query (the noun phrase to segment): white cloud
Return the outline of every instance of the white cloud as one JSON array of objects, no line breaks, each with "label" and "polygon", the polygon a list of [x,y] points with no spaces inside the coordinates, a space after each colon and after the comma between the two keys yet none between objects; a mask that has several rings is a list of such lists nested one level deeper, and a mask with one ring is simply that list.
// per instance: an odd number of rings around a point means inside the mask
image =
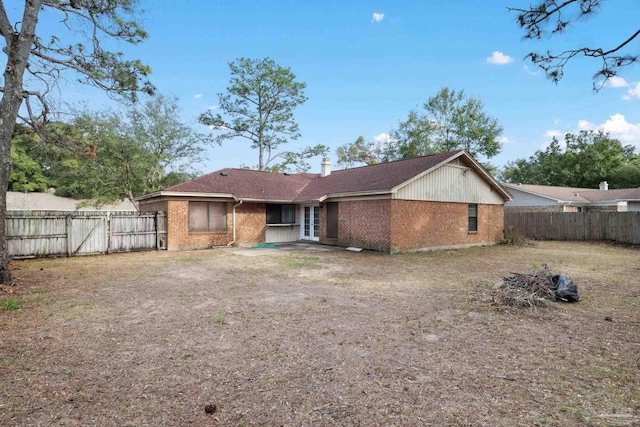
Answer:
[{"label": "white cloud", "polygon": [[376,13],[374,12],[372,16],[372,22],[377,23],[381,23],[384,18],[384,13]]},{"label": "white cloud", "polygon": [[626,95],[623,96],[623,99],[628,100],[630,100],[635,97],[635,98],[640,99],[640,82],[637,82],[636,85],[628,90]]},{"label": "white cloud", "polygon": [[529,75],[536,76],[540,75],[540,71],[533,71],[526,65],[524,65],[523,68]]},{"label": "white cloud", "polygon": [[194,95],[195,100],[196,99],[199,99],[203,97],[203,94],[202,93],[198,93]]},{"label": "white cloud", "polygon": [[210,105],[206,108],[209,110],[214,110],[218,108],[218,106],[216,105]]},{"label": "white cloud", "polygon": [[390,135],[384,132],[374,137],[374,141],[377,143],[387,143],[391,141],[392,139]]},{"label": "white cloud", "polygon": [[624,115],[620,114],[613,114],[604,123],[597,125],[584,120],[579,121],[579,126],[583,126],[582,130],[601,130],[610,134],[611,137],[619,140],[624,144],[632,144],[640,148],[640,123],[632,123],[627,121]]},{"label": "white cloud", "polygon": [[491,56],[487,58],[487,62],[492,64],[499,65],[505,65],[513,62],[513,58],[499,51],[494,51]]},{"label": "white cloud", "polygon": [[623,78],[618,76],[612,76],[614,77],[610,77],[605,83],[604,86],[614,88],[628,87],[629,83]]},{"label": "white cloud", "polygon": [[554,121],[554,125],[558,125],[561,121],[560,119],[555,119]]},{"label": "white cloud", "polygon": [[554,137],[559,138],[563,136],[564,135],[563,132],[562,132],[558,130],[549,130],[545,133],[545,137],[548,138],[552,138]]},{"label": "white cloud", "polygon": [[540,148],[545,151],[550,145],[554,137],[557,139],[561,147],[564,147],[564,139],[563,137],[565,133],[559,130],[555,129],[550,129],[552,130],[547,130],[544,135],[544,137],[548,139],[547,140],[541,144]]},{"label": "white cloud", "polygon": [[515,142],[513,141],[509,138],[510,137],[505,136],[501,136],[497,141],[503,144],[507,144]]},{"label": "white cloud", "polygon": [[[630,144],[640,148],[640,123],[628,122],[623,114],[612,114],[605,122],[600,124],[596,124],[587,120],[579,120],[575,131],[568,130],[567,132],[590,131],[602,131],[608,133],[611,138],[619,140],[624,145]],[[558,138],[561,146],[564,147],[564,135],[566,132],[562,132],[558,130],[553,129],[547,131],[544,136],[550,140],[554,137]],[[546,141],[541,147],[545,149],[549,146],[550,141]]]},{"label": "white cloud", "polygon": [[581,130],[594,130],[596,129],[596,125],[586,120],[579,120],[578,123],[578,129]]}]

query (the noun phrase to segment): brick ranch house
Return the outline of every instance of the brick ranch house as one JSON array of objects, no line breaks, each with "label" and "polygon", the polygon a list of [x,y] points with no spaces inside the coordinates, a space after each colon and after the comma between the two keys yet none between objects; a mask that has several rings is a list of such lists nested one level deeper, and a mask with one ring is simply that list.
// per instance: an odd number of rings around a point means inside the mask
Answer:
[{"label": "brick ranch house", "polygon": [[495,244],[503,237],[504,202],[511,199],[508,192],[465,151],[456,151],[332,172],[329,159],[323,159],[321,174],[302,173],[284,174],[243,169],[226,168],[139,198],[140,211],[167,211],[167,246],[168,250],[200,248],[241,243],[310,241],[346,247],[351,246],[389,252]]}]

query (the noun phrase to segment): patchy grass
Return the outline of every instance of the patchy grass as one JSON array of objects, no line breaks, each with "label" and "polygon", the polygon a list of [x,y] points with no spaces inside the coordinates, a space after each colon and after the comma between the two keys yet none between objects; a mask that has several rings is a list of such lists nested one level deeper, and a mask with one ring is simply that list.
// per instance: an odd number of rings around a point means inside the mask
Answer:
[{"label": "patchy grass", "polygon": [[20,299],[16,298],[8,298],[3,304],[5,309],[10,311],[12,310],[16,310],[20,309],[21,305],[21,303]]},{"label": "patchy grass", "polygon": [[[18,285],[7,298],[25,300],[19,313],[1,310],[0,371],[2,375],[1,425],[282,425],[629,426],[640,424],[640,379],[637,373],[640,329],[640,283],[638,279],[639,249],[595,243],[536,242],[535,246],[507,245],[419,254],[379,255],[374,253],[324,252],[316,254],[282,254],[245,257],[222,250],[138,253],[65,259],[19,261],[12,264]],[[570,275],[576,282],[583,301],[573,304],[554,303],[536,310],[495,305],[484,297],[493,283],[514,272],[523,272],[547,263],[553,272]]]}]

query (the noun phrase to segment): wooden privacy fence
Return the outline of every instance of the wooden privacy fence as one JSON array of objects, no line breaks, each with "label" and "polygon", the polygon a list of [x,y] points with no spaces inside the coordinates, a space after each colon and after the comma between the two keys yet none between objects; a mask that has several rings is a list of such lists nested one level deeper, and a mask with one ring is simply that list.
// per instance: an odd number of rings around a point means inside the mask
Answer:
[{"label": "wooden privacy fence", "polygon": [[609,240],[632,244],[640,244],[640,212],[588,212],[574,213],[552,212],[527,212],[523,213],[505,212],[505,227],[511,227],[514,231],[532,239],[545,240]]},{"label": "wooden privacy fence", "polygon": [[55,211],[7,211],[5,221],[9,257],[14,259],[23,258],[58,256],[73,256],[133,251],[166,249],[166,212],[76,211],[67,212]]}]

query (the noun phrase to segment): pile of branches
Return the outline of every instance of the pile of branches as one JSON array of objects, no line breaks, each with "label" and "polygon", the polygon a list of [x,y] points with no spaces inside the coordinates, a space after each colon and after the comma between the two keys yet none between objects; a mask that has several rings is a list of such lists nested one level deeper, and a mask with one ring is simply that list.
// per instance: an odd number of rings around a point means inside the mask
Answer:
[{"label": "pile of branches", "polygon": [[534,307],[556,301],[556,296],[555,287],[552,279],[553,275],[550,271],[546,264],[541,268],[528,273],[511,273],[514,275],[505,278],[494,285],[492,295],[494,303],[511,306],[522,307]]}]

